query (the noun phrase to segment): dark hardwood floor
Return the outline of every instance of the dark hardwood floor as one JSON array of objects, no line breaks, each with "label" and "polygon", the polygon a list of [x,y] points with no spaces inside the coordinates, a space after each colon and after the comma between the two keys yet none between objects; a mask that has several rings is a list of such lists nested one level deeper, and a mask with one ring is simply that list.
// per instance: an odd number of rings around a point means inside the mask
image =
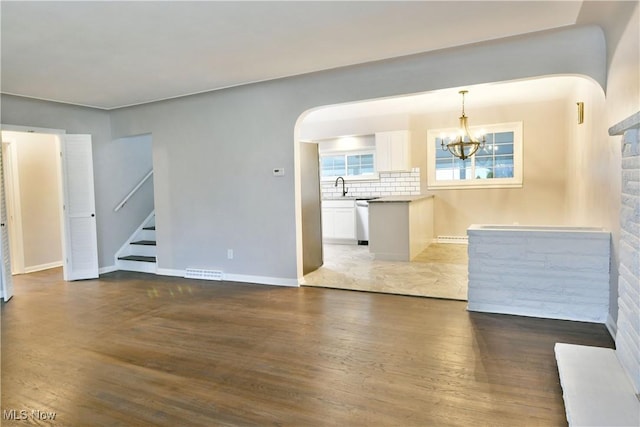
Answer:
[{"label": "dark hardwood floor", "polygon": [[[190,280],[124,272],[107,274],[95,281],[63,282],[60,269],[14,277],[15,297],[2,306],[2,397],[3,425],[112,426],[542,426],[567,425],[553,349],[556,342],[612,347],[613,343],[603,325],[466,312],[465,302],[316,288],[292,288]],[[37,420],[32,411],[55,412],[55,420]]]}]

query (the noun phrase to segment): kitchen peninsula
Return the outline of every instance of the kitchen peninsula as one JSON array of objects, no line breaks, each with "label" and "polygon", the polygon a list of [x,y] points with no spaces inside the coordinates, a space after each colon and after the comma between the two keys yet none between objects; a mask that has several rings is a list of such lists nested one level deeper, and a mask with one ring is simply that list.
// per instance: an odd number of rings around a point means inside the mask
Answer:
[{"label": "kitchen peninsula", "polygon": [[401,261],[410,261],[423,251],[433,240],[433,195],[416,195],[414,196],[394,196],[384,197],[369,201],[369,250],[378,260]]}]

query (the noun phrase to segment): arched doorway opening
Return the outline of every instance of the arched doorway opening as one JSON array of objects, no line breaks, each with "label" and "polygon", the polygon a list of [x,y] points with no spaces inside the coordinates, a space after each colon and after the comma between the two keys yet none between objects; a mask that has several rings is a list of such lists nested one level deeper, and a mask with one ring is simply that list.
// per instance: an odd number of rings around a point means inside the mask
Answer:
[{"label": "arched doorway opening", "polygon": [[[468,116],[474,125],[519,121],[524,124],[523,153],[523,184],[510,188],[436,188],[428,181],[427,172],[434,169],[434,160],[428,153],[427,133],[430,129],[455,126],[460,112],[458,92],[463,87],[458,87],[405,96],[314,108],[301,115],[296,126],[296,185],[299,190],[305,176],[311,174],[321,175],[321,171],[306,171],[300,156],[305,147],[325,141],[351,137],[351,142],[345,142],[344,152],[362,149],[353,145],[353,137],[371,136],[375,142],[375,134],[388,131],[407,130],[411,134],[409,171],[419,172],[419,193],[434,195],[434,241],[464,239],[467,227],[473,223],[514,223],[572,225],[585,225],[597,222],[597,214],[586,211],[584,207],[591,195],[580,178],[593,166],[592,147],[605,137],[606,125],[597,118],[598,111],[604,107],[603,90],[592,79],[575,76],[546,76],[541,78],[467,86],[470,94],[466,104]],[[336,195],[333,181],[320,178],[315,205],[302,199],[302,192],[297,192],[298,272],[303,285],[306,272],[302,269],[306,246],[322,247],[322,220],[315,218],[313,225],[302,221],[302,212],[321,212],[321,199]],[[369,195],[360,190],[368,185],[355,179],[347,179],[350,195],[387,196],[378,189],[381,180],[378,176],[370,180]],[[589,119],[586,126],[577,124],[576,101],[582,101],[587,105]],[[348,271],[341,271],[343,281],[356,280]],[[407,185],[395,185],[391,193],[405,192]],[[315,227],[310,239],[303,230],[302,225]],[[392,176],[397,180],[405,176]],[[393,266],[396,271],[403,266]],[[330,287],[342,287],[334,283]]]}]

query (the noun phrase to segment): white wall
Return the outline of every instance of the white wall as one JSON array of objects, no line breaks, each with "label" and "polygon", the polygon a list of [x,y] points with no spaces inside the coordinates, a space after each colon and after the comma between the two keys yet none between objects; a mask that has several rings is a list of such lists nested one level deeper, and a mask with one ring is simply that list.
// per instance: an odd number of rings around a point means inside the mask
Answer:
[{"label": "white wall", "polygon": [[[609,143],[605,94],[602,89],[592,82],[583,80],[576,82],[574,90],[574,102],[567,105],[567,115],[573,119],[569,121],[567,176],[567,193],[566,202],[570,223],[579,226],[596,226],[603,227],[611,232],[612,239],[610,271],[609,326],[615,328],[615,320],[617,316],[618,256],[619,225],[618,214],[620,203],[620,149],[614,144]],[[577,102],[584,102],[584,123],[577,124]]]},{"label": "white wall", "polygon": [[370,135],[379,132],[401,130],[409,129],[409,123],[410,117],[406,114],[382,114],[377,116],[369,116],[356,119],[324,121],[316,121],[310,122],[306,120],[301,123],[299,130],[301,140],[316,140],[348,135]]},{"label": "white wall", "polygon": [[60,197],[59,164],[57,160],[59,156],[57,139],[54,135],[36,134],[16,132],[3,132],[3,136],[13,140],[18,173],[19,191],[18,195],[21,209],[21,217],[24,267],[25,273],[62,265],[61,210]]},{"label": "white wall", "polygon": [[[545,102],[518,104],[484,108],[469,113],[470,120],[477,125],[523,121],[523,184],[522,188],[484,189],[428,190],[434,195],[435,235],[464,236],[470,224],[511,224],[516,223],[530,225],[567,225],[567,217],[564,205],[566,194],[565,190],[567,149],[566,143],[568,120],[564,105],[572,101],[562,99]],[[421,136],[424,145],[428,130],[455,126],[459,111],[441,113],[413,117],[412,130],[414,134]]]},{"label": "white wall", "polygon": [[[609,327],[613,323],[618,332],[616,338],[617,355],[629,375],[636,392],[640,391],[640,350],[637,339],[640,332],[640,307],[636,296],[640,294],[640,281],[636,280],[640,272],[638,268],[640,233],[638,212],[629,217],[629,190],[634,184],[628,183],[624,186],[627,192],[624,209],[620,210],[622,180],[631,181],[633,166],[638,164],[637,151],[634,156],[629,154],[629,146],[625,147],[625,169],[623,177],[621,163],[622,137],[616,136],[603,139],[599,141],[603,155],[601,159],[603,173],[597,175],[597,191],[600,197],[600,210],[604,212],[614,232],[610,295],[610,318]],[[638,2],[628,2],[619,10],[615,10],[604,19],[604,30],[609,44],[607,90],[605,114],[608,126],[615,125],[640,111],[640,50],[637,45],[640,38],[640,7]],[[620,223],[624,223],[624,237],[620,230]],[[594,18],[585,10],[585,19]],[[625,287],[619,293],[618,282]],[[638,197],[636,186],[634,197]]]},{"label": "white wall", "polygon": [[[592,107],[585,103],[587,117],[591,120],[589,126],[604,127],[604,131],[640,110],[640,51],[637,44],[640,39],[640,19],[638,2],[584,2],[578,21],[579,24],[590,24],[597,22],[602,26],[607,42],[607,66],[606,97],[604,106],[600,106],[596,99]],[[583,195],[583,214],[590,211],[590,217],[598,217],[612,233],[612,246],[610,316],[609,326],[614,328],[617,320],[618,277],[620,228],[621,156],[621,137],[610,137],[602,130],[598,130],[598,136],[591,135],[580,155],[592,163],[595,168],[594,173],[581,176],[590,192]],[[580,95],[585,94],[585,87],[578,88]],[[594,97],[591,89],[585,95]]]},{"label": "white wall", "polygon": [[328,152],[362,150],[375,150],[375,137],[372,133],[360,135],[326,139],[318,141],[318,150],[321,155]]}]

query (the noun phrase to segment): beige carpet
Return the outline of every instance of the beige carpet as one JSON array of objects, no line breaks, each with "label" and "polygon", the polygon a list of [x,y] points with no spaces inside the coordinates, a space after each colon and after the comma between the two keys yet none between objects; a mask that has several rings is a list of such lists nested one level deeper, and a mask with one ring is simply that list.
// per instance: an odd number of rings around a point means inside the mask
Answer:
[{"label": "beige carpet", "polygon": [[326,287],[407,295],[463,300],[467,300],[467,245],[457,244],[432,244],[411,262],[395,262],[374,260],[367,246],[339,245],[324,245],[324,265],[319,269],[305,276],[305,286]]}]

